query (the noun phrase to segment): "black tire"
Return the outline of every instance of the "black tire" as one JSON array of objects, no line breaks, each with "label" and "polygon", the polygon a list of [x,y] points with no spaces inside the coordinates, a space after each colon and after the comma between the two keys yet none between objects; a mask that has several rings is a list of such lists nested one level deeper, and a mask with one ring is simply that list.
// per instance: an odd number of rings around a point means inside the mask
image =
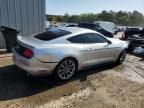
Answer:
[{"label": "black tire", "polygon": [[75,59],[71,58],[65,58],[67,59],[63,59],[58,65],[55,70],[56,76],[59,78],[57,79],[64,80],[69,80],[75,73],[77,71],[78,65]]},{"label": "black tire", "polygon": [[131,53],[131,50],[132,52],[135,48],[135,46],[134,45],[130,43],[128,47],[127,51]]},{"label": "black tire", "polygon": [[126,50],[123,50],[120,54],[118,58],[116,63],[119,64],[123,64],[124,60],[125,62],[126,54]]}]

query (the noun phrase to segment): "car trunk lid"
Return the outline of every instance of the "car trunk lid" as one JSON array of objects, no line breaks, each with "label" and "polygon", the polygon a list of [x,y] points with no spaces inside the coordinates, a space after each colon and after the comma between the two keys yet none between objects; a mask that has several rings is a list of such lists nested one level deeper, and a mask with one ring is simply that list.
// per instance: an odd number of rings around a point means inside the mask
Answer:
[{"label": "car trunk lid", "polygon": [[23,46],[30,48],[34,48],[37,47],[37,48],[41,46],[41,45],[45,43],[40,40],[36,39],[32,36],[26,37],[18,36],[17,41],[17,42]]}]

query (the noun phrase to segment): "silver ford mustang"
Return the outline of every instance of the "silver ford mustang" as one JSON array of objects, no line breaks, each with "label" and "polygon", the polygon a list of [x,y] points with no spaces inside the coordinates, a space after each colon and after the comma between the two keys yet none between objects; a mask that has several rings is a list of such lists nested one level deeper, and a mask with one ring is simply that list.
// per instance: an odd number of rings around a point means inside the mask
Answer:
[{"label": "silver ford mustang", "polygon": [[26,37],[18,37],[17,42],[13,49],[13,60],[16,65],[21,68],[33,75],[39,75],[50,74],[54,73],[62,80],[66,80],[72,77],[76,71],[82,70],[85,67],[93,66],[94,65],[101,64],[109,62],[120,63],[118,64],[123,63],[124,60],[126,56],[126,50],[128,46],[128,43],[120,40],[118,39],[110,39],[95,31],[87,29],[75,27],[66,27],[64,28],[51,29],[51,30],[32,36]]}]

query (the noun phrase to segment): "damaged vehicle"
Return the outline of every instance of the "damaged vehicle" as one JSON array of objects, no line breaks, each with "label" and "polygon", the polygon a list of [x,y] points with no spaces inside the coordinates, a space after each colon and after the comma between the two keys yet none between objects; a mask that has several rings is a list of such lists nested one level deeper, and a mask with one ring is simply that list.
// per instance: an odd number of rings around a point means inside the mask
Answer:
[{"label": "damaged vehicle", "polygon": [[135,28],[126,28],[124,32],[124,38],[122,39],[129,41],[130,43],[129,49],[130,48],[136,47],[140,47],[144,48],[144,27],[143,29]]},{"label": "damaged vehicle", "polygon": [[118,31],[118,29],[116,25],[116,24],[113,23],[113,22],[99,21],[95,21],[94,24],[96,24],[100,26],[100,27],[113,34],[114,35],[116,35]]},{"label": "damaged vehicle", "polygon": [[111,32],[103,28],[98,24],[92,23],[82,22],[78,24],[78,27],[85,28],[89,29],[94,30],[102,34],[107,37],[112,38],[114,37],[114,34]]},{"label": "damaged vehicle", "polygon": [[63,80],[67,80],[71,78],[76,72],[85,68],[85,67],[89,67],[100,64],[111,62],[118,64],[120,64],[124,62],[126,55],[126,50],[128,46],[128,43],[124,41],[117,39],[108,38],[98,32],[91,30],[83,28],[75,27],[66,27],[62,28],[52,29],[51,30],[35,35],[27,37],[18,37],[17,42],[13,49],[13,60],[16,65],[29,73],[33,75],[50,74],[54,73],[59,79]]}]

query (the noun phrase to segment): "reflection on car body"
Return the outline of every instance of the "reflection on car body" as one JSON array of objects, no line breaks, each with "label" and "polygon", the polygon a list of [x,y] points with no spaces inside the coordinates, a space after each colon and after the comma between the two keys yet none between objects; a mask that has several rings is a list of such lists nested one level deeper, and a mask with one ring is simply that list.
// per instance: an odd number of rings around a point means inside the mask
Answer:
[{"label": "reflection on car body", "polygon": [[16,65],[21,68],[25,70],[33,75],[45,74],[49,74],[56,73],[57,77],[61,79],[62,80],[66,80],[72,77],[76,71],[78,71],[84,68],[84,67],[91,66],[108,62],[122,63],[125,59],[126,53],[125,49],[128,47],[128,43],[120,40],[118,39],[112,39],[108,38],[97,32],[92,30],[76,27],[65,27],[63,28],[59,28],[50,30],[43,33],[38,34],[34,36],[26,37],[20,37],[17,39],[17,43],[13,49],[13,60]]}]

